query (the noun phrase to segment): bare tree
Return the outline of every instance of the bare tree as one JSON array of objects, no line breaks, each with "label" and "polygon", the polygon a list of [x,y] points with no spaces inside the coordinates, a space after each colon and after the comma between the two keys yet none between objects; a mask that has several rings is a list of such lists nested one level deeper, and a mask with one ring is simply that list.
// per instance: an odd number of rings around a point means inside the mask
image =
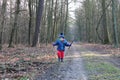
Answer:
[{"label": "bare tree", "polygon": [[118,47],[118,35],[117,30],[116,17],[116,13],[115,15],[116,11],[116,3],[115,2],[117,1],[113,0],[112,1],[112,14],[113,26],[113,32],[114,36],[113,34],[114,38],[114,41],[115,47]]},{"label": "bare tree", "polygon": [[37,45],[39,34],[41,21],[43,9],[44,4],[44,0],[39,0],[39,2],[37,10],[36,21],[36,25],[33,39],[32,46],[33,47],[35,47]]},{"label": "bare tree", "polygon": [[5,16],[6,10],[7,0],[3,0],[1,13],[1,20],[2,18],[1,22],[0,35],[0,51],[2,48],[2,43],[3,31],[4,26],[5,22]]},{"label": "bare tree", "polygon": [[106,17],[106,2],[105,4],[106,0],[102,0],[102,4],[103,16],[103,24],[102,22],[103,26],[103,43],[105,44],[109,43],[108,34],[107,26]]},{"label": "bare tree", "polygon": [[32,0],[30,0],[28,1],[29,11],[29,24],[28,37],[28,42],[29,46],[30,44],[31,40],[30,42],[31,38],[31,33],[32,21]]},{"label": "bare tree", "polygon": [[20,0],[16,0],[15,13],[15,17],[14,22],[11,33],[9,42],[9,46],[7,47],[13,47],[12,42],[13,42],[13,38],[15,34],[14,34],[16,29],[18,18],[19,11],[20,7]]}]

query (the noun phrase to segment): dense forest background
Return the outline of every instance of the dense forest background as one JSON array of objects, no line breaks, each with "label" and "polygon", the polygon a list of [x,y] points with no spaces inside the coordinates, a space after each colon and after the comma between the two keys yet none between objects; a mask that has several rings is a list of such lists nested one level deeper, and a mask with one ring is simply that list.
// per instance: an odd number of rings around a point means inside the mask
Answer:
[{"label": "dense forest background", "polygon": [[[0,0],[0,50],[4,44],[8,44],[8,47],[14,47],[14,45],[21,44],[33,46],[35,46],[40,43],[46,43],[47,46],[47,44],[52,42],[57,38],[59,33],[62,32],[66,35],[64,36],[69,40],[82,41],[96,43],[110,44],[114,44],[116,48],[120,42],[120,23],[119,25],[120,19],[120,1],[118,0]],[[71,17],[70,13],[70,9],[75,6],[76,3],[79,4],[75,11],[73,11],[75,15],[75,18]],[[69,5],[74,2],[74,6],[69,6]]]}]

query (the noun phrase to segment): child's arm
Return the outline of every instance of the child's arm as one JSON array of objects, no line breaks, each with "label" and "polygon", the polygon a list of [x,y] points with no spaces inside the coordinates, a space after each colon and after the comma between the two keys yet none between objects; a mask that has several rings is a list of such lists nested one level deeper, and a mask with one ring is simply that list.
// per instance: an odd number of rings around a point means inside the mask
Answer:
[{"label": "child's arm", "polygon": [[54,46],[58,45],[58,41],[57,40],[53,43],[53,47]]},{"label": "child's arm", "polygon": [[65,41],[65,46],[71,46],[71,44],[69,42]]}]

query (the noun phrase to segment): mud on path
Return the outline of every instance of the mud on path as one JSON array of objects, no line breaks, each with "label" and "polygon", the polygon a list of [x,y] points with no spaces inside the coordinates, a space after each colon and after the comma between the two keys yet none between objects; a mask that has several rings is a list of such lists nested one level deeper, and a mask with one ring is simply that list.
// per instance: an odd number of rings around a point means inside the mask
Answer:
[{"label": "mud on path", "polygon": [[87,80],[87,76],[84,68],[83,60],[81,56],[81,51],[82,51],[80,47],[82,46],[78,45],[74,44],[76,45],[72,45],[75,47],[72,47],[68,50],[66,49],[64,62],[57,62],[56,60],[56,62],[53,66],[43,73],[43,75],[36,78],[35,80]]}]

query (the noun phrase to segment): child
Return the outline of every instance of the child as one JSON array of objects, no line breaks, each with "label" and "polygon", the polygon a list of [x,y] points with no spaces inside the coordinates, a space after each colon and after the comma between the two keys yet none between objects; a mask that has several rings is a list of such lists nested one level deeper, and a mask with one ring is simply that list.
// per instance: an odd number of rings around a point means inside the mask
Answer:
[{"label": "child", "polygon": [[67,42],[68,41],[64,38],[64,34],[62,33],[60,33],[59,37],[53,44],[53,46],[57,46],[57,51],[58,61],[61,62],[59,61],[63,62],[64,55],[65,47],[66,46],[71,46],[71,44]]}]

